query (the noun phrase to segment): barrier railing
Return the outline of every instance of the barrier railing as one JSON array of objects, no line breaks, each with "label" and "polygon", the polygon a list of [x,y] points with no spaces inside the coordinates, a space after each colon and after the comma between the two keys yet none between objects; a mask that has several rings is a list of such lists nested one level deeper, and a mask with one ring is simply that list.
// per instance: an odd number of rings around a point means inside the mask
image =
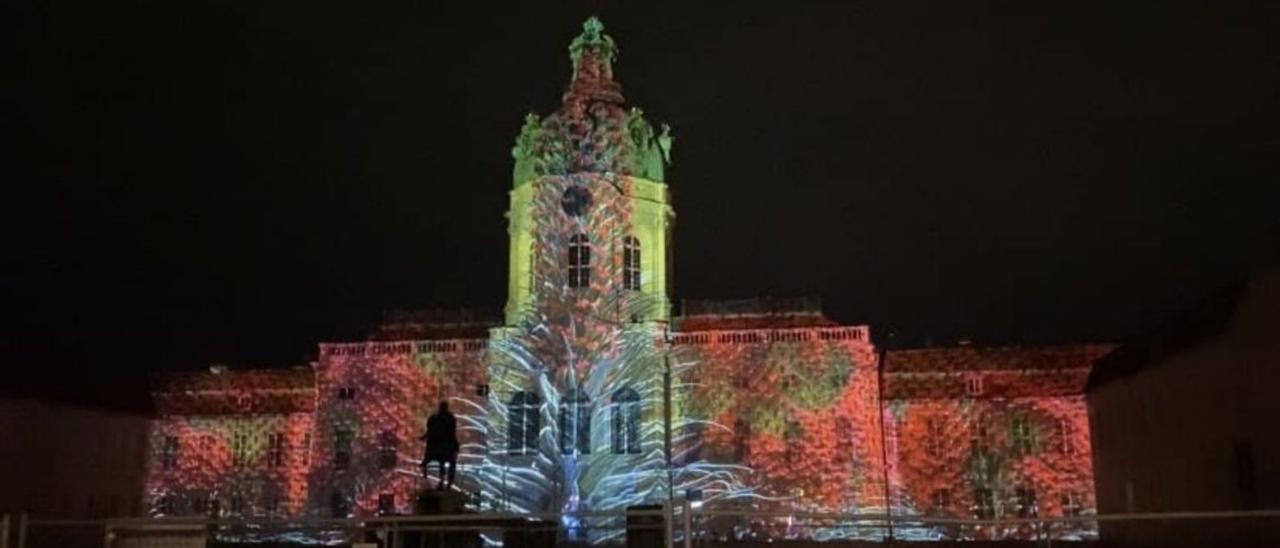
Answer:
[{"label": "barrier railing", "polygon": [[[250,519],[181,517],[86,520],[29,519],[25,514],[0,516],[0,548],[89,547],[124,548],[204,546],[205,539],[225,539],[323,542],[383,548],[445,547],[491,545],[498,539],[520,539],[508,545],[549,546],[627,541],[629,547],[643,532],[643,546],[693,547],[720,544],[728,546],[767,538],[741,534],[752,527],[770,534],[767,539],[778,544],[858,540],[1004,540],[1026,546],[1051,546],[1073,541],[1094,541],[1097,546],[1121,546],[1105,536],[1097,540],[1099,524],[1137,524],[1159,522],[1183,522],[1266,521],[1257,531],[1280,531],[1280,510],[1144,513],[991,519],[844,513],[755,511],[693,508],[686,501],[646,509],[569,513],[484,513],[423,516],[390,516],[359,518],[312,518]],[[715,521],[752,526],[734,529],[731,534],[716,534]],[[918,536],[921,531],[945,532],[949,535]],[[1237,533],[1248,536],[1254,529],[1237,529]]]}]

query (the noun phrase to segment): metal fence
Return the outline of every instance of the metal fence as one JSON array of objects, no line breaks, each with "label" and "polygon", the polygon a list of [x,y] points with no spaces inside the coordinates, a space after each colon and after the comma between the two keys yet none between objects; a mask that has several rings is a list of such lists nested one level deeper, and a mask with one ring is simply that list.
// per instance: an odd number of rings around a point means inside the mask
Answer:
[{"label": "metal fence", "polygon": [[[94,520],[32,519],[24,514],[0,515],[0,548],[182,548],[243,546],[275,547],[318,543],[366,548],[452,548],[492,546],[524,547],[581,546],[592,544],[685,548],[714,545],[741,546],[766,542],[787,546],[876,544],[881,542],[932,541],[948,544],[993,541],[1009,546],[1127,546],[1280,546],[1280,510],[1225,512],[1186,512],[1018,518],[985,520],[942,517],[802,512],[790,513],[702,509],[681,502],[624,511],[565,514],[472,514],[354,518],[259,519],[133,518]],[[1169,544],[1150,543],[1152,531],[1178,539]]]}]

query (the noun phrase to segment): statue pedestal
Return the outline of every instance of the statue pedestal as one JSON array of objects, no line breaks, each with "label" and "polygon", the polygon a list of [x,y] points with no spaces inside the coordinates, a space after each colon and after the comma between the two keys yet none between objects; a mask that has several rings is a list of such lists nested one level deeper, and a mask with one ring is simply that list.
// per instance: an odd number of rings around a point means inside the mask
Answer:
[{"label": "statue pedestal", "polygon": [[465,506],[467,499],[465,494],[451,490],[423,490],[419,495],[415,503],[415,515],[449,515],[466,513]]}]

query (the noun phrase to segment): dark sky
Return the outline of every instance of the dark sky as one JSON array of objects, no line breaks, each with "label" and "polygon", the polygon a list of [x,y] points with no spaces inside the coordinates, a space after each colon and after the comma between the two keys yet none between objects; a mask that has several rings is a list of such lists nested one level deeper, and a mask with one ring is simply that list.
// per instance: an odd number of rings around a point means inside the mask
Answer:
[{"label": "dark sky", "polygon": [[318,341],[359,338],[386,309],[500,304],[505,300],[506,210],[511,145],[526,112],[554,110],[570,72],[565,48],[586,16],[599,13],[621,48],[616,73],[630,102],[671,125],[677,141],[669,178],[677,211],[675,295],[683,297],[819,294],[837,320],[870,324],[877,341],[896,331],[898,344],[965,337],[987,343],[1113,340],[1133,335],[1273,258],[1279,245],[1280,5],[1274,2],[837,2],[830,4],[527,2],[409,2],[92,2],[25,2],[4,8],[17,46],[4,91],[12,162],[4,185],[5,263],[0,279],[5,367],[48,378],[51,366],[112,376],[222,362],[260,367],[308,362]]}]

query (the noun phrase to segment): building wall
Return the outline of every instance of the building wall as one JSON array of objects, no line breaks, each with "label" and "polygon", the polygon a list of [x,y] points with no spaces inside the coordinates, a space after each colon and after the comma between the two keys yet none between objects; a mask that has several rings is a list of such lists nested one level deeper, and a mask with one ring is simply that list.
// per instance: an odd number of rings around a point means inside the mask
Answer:
[{"label": "building wall", "polygon": [[[1097,475],[1099,510],[1104,513],[1247,510],[1280,507],[1280,437],[1276,436],[1275,418],[1280,416],[1280,399],[1274,395],[1280,384],[1280,338],[1275,337],[1275,326],[1280,319],[1280,277],[1274,276],[1251,284],[1240,297],[1224,327],[1179,350],[1162,353],[1157,346],[1173,344],[1168,338],[1152,347],[1153,359],[1131,374],[1091,387],[1088,397]],[[1102,530],[1103,539],[1123,545],[1202,546],[1280,546],[1280,529],[1275,521],[1233,520],[1221,521],[1105,523]]]},{"label": "building wall", "polygon": [[756,496],[735,501],[749,504],[819,511],[866,512],[884,508],[884,471],[877,411],[878,387],[875,352],[863,327],[815,327],[788,329],[715,330],[676,334],[677,359],[690,364],[685,380],[691,392],[685,412],[695,419],[696,435],[686,459],[746,466],[743,479]]},{"label": "building wall", "polygon": [[[890,485],[895,512],[948,517],[977,518],[1059,517],[1090,514],[1096,511],[1089,428],[1082,390],[1092,360],[1106,352],[1107,346],[1073,345],[1059,347],[987,348],[958,347],[890,352],[886,358],[884,420],[888,449]],[[1033,532],[1025,527],[981,528],[942,526],[925,531],[908,531],[914,535],[951,538],[999,538],[1028,536]],[[1092,534],[1092,526],[1059,527],[1061,536],[1086,536]]]},{"label": "building wall", "polygon": [[477,391],[487,391],[487,341],[483,339],[452,339],[446,340],[323,344],[315,367],[317,408],[311,464],[307,479],[312,486],[309,509],[320,515],[370,515],[381,512],[408,513],[418,492],[426,486],[419,476],[419,464],[424,451],[425,420],[443,400],[449,402],[459,422],[459,437],[462,447],[459,463],[464,480],[484,449],[484,433],[473,418],[482,411],[473,405]]},{"label": "building wall", "polygon": [[150,419],[142,414],[107,411],[61,403],[12,398],[0,399],[0,461],[0,512],[30,511],[36,518],[73,518],[77,519],[140,515]]}]

